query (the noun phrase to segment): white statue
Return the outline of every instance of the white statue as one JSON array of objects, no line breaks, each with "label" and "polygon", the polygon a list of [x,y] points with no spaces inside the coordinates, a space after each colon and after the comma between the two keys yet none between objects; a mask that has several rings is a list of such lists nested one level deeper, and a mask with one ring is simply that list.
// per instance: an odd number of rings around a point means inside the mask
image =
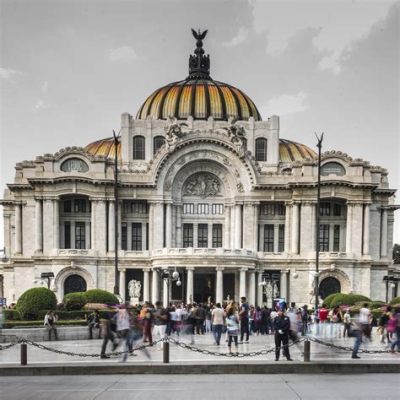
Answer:
[{"label": "white statue", "polygon": [[141,290],[141,282],[136,280],[131,280],[128,285],[129,294],[130,298],[140,298]]}]

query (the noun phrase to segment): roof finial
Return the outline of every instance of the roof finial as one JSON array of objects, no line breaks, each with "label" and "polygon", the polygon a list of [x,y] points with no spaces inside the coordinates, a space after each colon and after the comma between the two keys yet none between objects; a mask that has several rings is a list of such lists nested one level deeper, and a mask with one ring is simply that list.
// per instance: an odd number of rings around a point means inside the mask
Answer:
[{"label": "roof finial", "polygon": [[209,55],[204,56],[203,43],[202,41],[205,37],[208,31],[208,30],[201,32],[199,29],[197,33],[192,27],[192,32],[193,36],[196,40],[196,48],[194,51],[195,55],[190,55],[189,60],[189,79],[195,79],[199,78],[206,79],[210,79],[210,74],[209,76],[210,68],[210,62]]}]

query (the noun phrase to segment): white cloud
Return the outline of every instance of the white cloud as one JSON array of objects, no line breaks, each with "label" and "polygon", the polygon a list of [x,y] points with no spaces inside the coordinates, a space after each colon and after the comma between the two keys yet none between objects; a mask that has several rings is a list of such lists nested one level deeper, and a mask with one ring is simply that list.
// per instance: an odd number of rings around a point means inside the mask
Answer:
[{"label": "white cloud", "polygon": [[238,34],[229,41],[227,42],[223,42],[222,45],[228,47],[232,47],[242,43],[247,39],[249,32],[247,28],[241,27],[238,32]]},{"label": "white cloud", "polygon": [[22,73],[20,72],[12,69],[2,68],[0,66],[0,75],[1,79],[8,80],[6,81],[14,82],[13,79],[14,76],[19,75]]},{"label": "white cloud", "polygon": [[291,95],[285,94],[270,99],[267,105],[260,107],[260,111],[262,115],[279,115],[279,116],[296,113],[302,112],[306,111],[309,107],[308,101],[308,94],[302,91],[301,91],[295,95]]},{"label": "white cloud", "polygon": [[373,25],[385,18],[394,1],[384,0],[374,2],[345,0],[334,2],[330,0],[321,0],[313,6],[312,11],[302,3],[291,3],[283,2],[274,4],[266,2],[255,2],[253,11],[255,32],[266,32],[268,37],[267,54],[277,55],[286,49],[290,40],[301,30],[310,29],[316,29],[317,33],[313,40],[313,44],[323,55],[318,66],[322,70],[330,69],[336,74],[340,72],[340,62],[343,55],[346,51],[351,51],[352,44],[368,35]]},{"label": "white cloud", "polygon": [[39,110],[47,108],[48,106],[42,99],[38,99],[34,107],[36,111],[40,111]]},{"label": "white cloud", "polygon": [[111,61],[129,61],[137,59],[138,57],[134,49],[128,46],[123,46],[121,47],[116,48],[112,49],[109,49],[109,56]]},{"label": "white cloud", "polygon": [[46,93],[48,89],[48,81],[45,81],[41,87],[41,91],[42,93]]}]

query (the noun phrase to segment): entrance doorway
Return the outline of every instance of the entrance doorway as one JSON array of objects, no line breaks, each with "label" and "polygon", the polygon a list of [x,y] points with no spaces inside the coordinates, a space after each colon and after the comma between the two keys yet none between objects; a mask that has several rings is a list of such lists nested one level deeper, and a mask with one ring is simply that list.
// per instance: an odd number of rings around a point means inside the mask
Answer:
[{"label": "entrance doorway", "polygon": [[194,273],[194,302],[200,303],[208,303],[209,300],[215,303],[215,273]]},{"label": "entrance doorway", "polygon": [[340,293],[341,291],[341,287],[340,283],[336,278],[332,277],[327,277],[321,281],[319,288],[319,295],[321,299],[324,299],[331,294],[336,293]]},{"label": "entrance doorway", "polygon": [[75,274],[67,277],[64,282],[64,295],[69,294],[67,293],[81,292],[85,292],[87,289],[87,285],[85,280],[79,275]]}]

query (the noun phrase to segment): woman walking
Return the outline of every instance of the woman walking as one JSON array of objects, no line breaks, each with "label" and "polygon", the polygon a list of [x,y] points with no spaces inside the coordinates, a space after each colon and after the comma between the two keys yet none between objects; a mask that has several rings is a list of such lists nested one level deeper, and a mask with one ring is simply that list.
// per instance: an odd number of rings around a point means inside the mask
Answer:
[{"label": "woman walking", "polygon": [[235,311],[235,307],[229,307],[227,310],[226,324],[227,324],[228,343],[229,353],[232,353],[231,349],[232,345],[232,341],[234,341],[236,350],[236,353],[238,353],[238,346],[239,324],[239,319]]}]

